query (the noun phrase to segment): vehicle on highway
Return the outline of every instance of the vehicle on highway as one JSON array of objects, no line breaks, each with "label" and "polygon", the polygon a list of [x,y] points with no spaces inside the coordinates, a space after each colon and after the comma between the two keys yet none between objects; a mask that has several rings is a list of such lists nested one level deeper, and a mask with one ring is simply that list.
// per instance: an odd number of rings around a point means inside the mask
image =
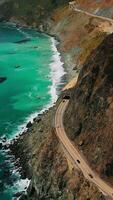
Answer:
[{"label": "vehicle on highway", "polygon": [[78,160],[77,161],[80,165],[80,161]]},{"label": "vehicle on highway", "polygon": [[63,100],[67,100],[71,98],[70,97],[69,95],[64,95],[63,98]]},{"label": "vehicle on highway", "polygon": [[90,173],[89,176],[90,178],[94,178],[93,177]]}]

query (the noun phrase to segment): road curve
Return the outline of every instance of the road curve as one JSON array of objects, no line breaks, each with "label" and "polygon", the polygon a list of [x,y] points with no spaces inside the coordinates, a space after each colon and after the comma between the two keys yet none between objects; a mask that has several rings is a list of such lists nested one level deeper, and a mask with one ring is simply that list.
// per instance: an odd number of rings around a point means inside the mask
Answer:
[{"label": "road curve", "polygon": [[71,142],[67,136],[64,128],[63,121],[63,117],[69,102],[69,100],[62,100],[62,101],[59,106],[56,112],[55,117],[55,122],[54,122],[56,134],[59,140],[68,153],[68,154],[73,162],[74,164],[75,162],[75,167],[78,166],[78,167],[82,172],[86,179],[87,179],[95,184],[103,194],[109,197],[113,198],[113,190],[112,186],[111,186],[100,178],[91,168],[88,163],[84,157],[79,151]]},{"label": "road curve", "polygon": [[89,16],[98,18],[104,20],[106,20],[113,23],[113,19],[109,19],[111,18],[101,16],[87,12],[88,11],[81,10],[76,8],[75,2],[69,2],[69,7],[71,10],[85,14]]}]

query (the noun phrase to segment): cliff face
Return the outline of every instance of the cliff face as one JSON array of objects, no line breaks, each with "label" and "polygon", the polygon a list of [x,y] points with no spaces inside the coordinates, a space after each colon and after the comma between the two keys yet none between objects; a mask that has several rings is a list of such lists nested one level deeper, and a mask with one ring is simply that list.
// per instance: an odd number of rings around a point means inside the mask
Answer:
[{"label": "cliff face", "polygon": [[[85,61],[92,51],[94,49],[100,44],[107,34],[109,34],[110,28],[113,29],[113,26],[107,21],[102,22],[104,21],[103,20],[92,17],[79,12],[75,12],[71,10],[67,6],[63,8],[60,8],[54,11],[51,16],[54,22],[51,26],[50,33],[52,33],[56,35],[60,38],[61,42],[60,43],[60,49],[64,56],[66,65],[68,65],[67,69],[68,71],[68,75],[69,73],[71,74],[71,78],[75,75],[74,71],[77,70],[78,72]],[[106,26],[106,30],[104,30],[104,26]]]},{"label": "cliff face", "polygon": [[9,1],[3,4],[0,8],[0,15],[4,16],[7,19],[13,21],[17,21],[21,24],[24,23],[29,26],[35,26],[33,27],[39,26],[39,24],[43,22],[44,18],[45,20],[55,8],[62,6],[70,1],[68,0],[45,0],[47,1],[41,0],[22,0],[24,1],[18,0],[9,0]]},{"label": "cliff face", "polygon": [[[63,6],[70,2],[69,0],[45,0],[47,1],[41,0],[22,0],[24,1],[18,0],[0,0],[0,5],[3,4],[0,10],[0,13],[9,18],[13,16],[21,20],[25,21],[30,25],[35,22],[37,24],[44,19],[45,15],[47,18],[49,13],[50,14],[52,11],[52,10]],[[79,9],[85,10],[95,14],[104,16],[108,17],[113,18],[113,0],[94,0],[96,1],[90,0],[85,1],[83,0],[76,0],[76,7]]]},{"label": "cliff face", "polygon": [[[66,113],[65,118],[65,124],[67,128],[67,131],[71,138],[74,139],[75,143],[85,155],[93,168],[95,170],[103,177],[109,181],[113,184],[113,124],[113,92],[112,94],[113,88],[113,34],[109,35],[106,38],[98,48],[94,50],[90,57],[86,61],[80,73],[76,87],[72,90],[70,104]],[[79,144],[83,144],[80,146]]]},{"label": "cliff face", "polygon": [[108,17],[113,18],[113,0],[108,0],[110,1],[106,0],[94,0],[96,1],[90,0],[85,1],[83,0],[78,0],[74,2],[76,2],[76,6],[79,10],[80,9],[90,12],[94,14]]},{"label": "cliff face", "polygon": [[27,196],[22,197],[22,199],[35,200],[81,200],[91,199],[92,200],[105,200],[104,196],[100,193],[94,185],[85,180],[83,176],[79,170],[74,168],[73,167],[70,162],[68,162],[64,155],[61,144],[58,141],[52,128],[53,119],[58,105],[60,100],[59,99],[56,106],[38,118],[33,125],[28,131],[27,133],[20,137],[20,139],[14,143],[11,147],[12,151],[15,152],[16,158],[20,157],[20,161],[23,165],[24,176],[31,177],[31,183],[29,187],[27,192]]},{"label": "cliff face", "polygon": [[[98,19],[79,12],[75,12],[69,9],[68,4],[68,0],[49,1],[25,0],[18,0],[14,1],[12,0],[0,7],[1,13],[6,18],[19,23],[20,24],[28,25],[40,28],[40,25],[47,32],[58,37],[60,40],[59,52],[60,50],[64,59],[66,69],[68,72],[68,80],[80,73],[77,85],[71,92],[71,98],[69,107],[65,116],[65,123],[67,132],[70,138],[74,140],[76,145],[82,150],[90,163],[101,175],[107,178],[112,181],[112,155],[113,145],[112,124],[112,53],[113,35],[107,36],[109,34],[113,31],[113,25],[106,20]],[[30,200],[76,200],[84,200],[88,199],[95,200],[106,200],[94,185],[85,180],[83,176],[78,169],[74,169],[72,165],[66,160],[60,144],[57,139],[52,129],[52,125],[55,112],[59,103],[60,98],[55,107],[51,109],[37,119],[31,128],[16,141],[10,146],[17,159],[19,156],[23,169],[23,175],[32,178],[31,182],[26,198]],[[87,1],[87,5],[85,1],[79,0],[77,6],[80,8],[86,9],[94,13],[96,9],[105,8],[109,14],[106,1]]]}]

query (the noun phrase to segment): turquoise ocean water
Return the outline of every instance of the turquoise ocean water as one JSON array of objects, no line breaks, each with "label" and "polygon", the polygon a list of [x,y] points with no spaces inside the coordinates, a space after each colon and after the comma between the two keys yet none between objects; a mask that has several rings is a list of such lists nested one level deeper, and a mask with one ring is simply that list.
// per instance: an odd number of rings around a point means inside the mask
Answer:
[{"label": "turquoise ocean water", "polygon": [[[42,110],[57,99],[57,89],[61,87],[61,77],[65,74],[60,59],[60,55],[57,51],[55,44],[55,40],[43,34],[39,33],[35,30],[22,28],[19,28],[13,25],[6,23],[1,23],[0,26],[0,77],[5,77],[6,79],[4,82],[0,83],[0,139],[4,138],[11,139],[16,134],[20,132],[24,128],[24,124],[31,118]],[[21,180],[19,174],[14,167],[13,160],[14,160],[12,156],[0,149],[0,200],[9,200],[13,199],[13,194],[22,189],[20,186],[26,185],[26,180]]]}]

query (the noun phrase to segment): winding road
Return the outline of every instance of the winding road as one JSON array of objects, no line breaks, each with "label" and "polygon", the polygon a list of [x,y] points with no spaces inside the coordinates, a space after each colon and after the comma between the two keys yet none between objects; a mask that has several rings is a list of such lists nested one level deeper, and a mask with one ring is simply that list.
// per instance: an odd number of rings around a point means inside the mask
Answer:
[{"label": "winding road", "polygon": [[72,162],[75,168],[77,165],[78,167],[82,172],[86,179],[90,180],[89,181],[94,183],[98,188],[105,196],[110,197],[113,199],[113,188],[107,183],[103,180],[92,170],[87,161],[84,157],[79,151],[72,143],[67,136],[65,130],[64,126],[63,121],[64,114],[69,103],[69,99],[63,99],[58,108],[56,112],[55,119],[55,128],[56,134],[59,140],[63,146],[63,150],[65,149],[67,151],[68,155],[72,161]]},{"label": "winding road", "polygon": [[[97,187],[104,195],[113,199],[113,187],[111,186],[106,182],[102,179],[101,179],[97,173],[93,171],[86,159],[78,149],[78,148],[74,146],[66,134],[64,126],[63,121],[64,114],[66,110],[69,103],[69,99],[63,99],[58,108],[55,115],[55,120],[54,124],[55,128],[55,132],[61,144],[62,144],[63,150],[67,157],[67,160],[70,156],[70,160],[71,160],[74,167],[78,166],[78,167],[82,172],[86,179],[95,184]],[[70,9],[74,10],[74,11],[83,13],[89,16],[95,17],[104,20],[106,20],[113,23],[113,21],[112,19],[100,16],[95,15],[97,14],[92,14],[88,12],[81,10],[77,9],[75,3],[76,2],[70,2],[69,5]]]},{"label": "winding road", "polygon": [[76,8],[76,4],[74,0],[73,2],[69,2],[69,8],[74,11],[82,13],[87,15],[93,17],[100,19],[109,21],[109,22],[113,23],[113,19],[109,19],[111,18],[101,16],[87,12],[88,11],[81,10]]}]

